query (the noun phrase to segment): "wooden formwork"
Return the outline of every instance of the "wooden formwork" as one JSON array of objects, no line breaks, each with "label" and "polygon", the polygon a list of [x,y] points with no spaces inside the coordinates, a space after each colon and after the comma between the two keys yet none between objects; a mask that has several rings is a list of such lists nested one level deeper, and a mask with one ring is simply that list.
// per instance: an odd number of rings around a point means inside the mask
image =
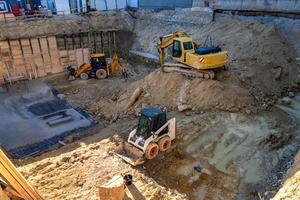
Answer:
[{"label": "wooden formwork", "polygon": [[[11,40],[0,41],[0,84],[4,84],[5,77],[7,78],[17,76],[21,76],[28,79],[33,79],[45,76],[50,74],[59,73],[65,71],[68,66],[73,66],[77,67],[83,64],[89,62],[89,48],[83,48],[68,50],[59,50],[57,44],[56,36],[46,36],[48,37],[28,38],[23,38],[19,39]],[[77,44],[73,46],[77,48]],[[71,40],[70,42],[75,42]]]},{"label": "wooden formwork", "polygon": [[29,79],[33,79],[46,76],[50,74],[64,72],[68,66],[77,67],[81,66],[84,63],[89,63],[90,56],[90,52],[99,52],[104,53],[108,56],[111,57],[113,53],[117,49],[116,44],[116,30],[102,30],[98,31],[88,31],[69,34],[61,34],[57,35],[32,38],[23,38],[0,41],[0,84],[3,84],[5,79],[11,77],[16,77],[20,76]]}]

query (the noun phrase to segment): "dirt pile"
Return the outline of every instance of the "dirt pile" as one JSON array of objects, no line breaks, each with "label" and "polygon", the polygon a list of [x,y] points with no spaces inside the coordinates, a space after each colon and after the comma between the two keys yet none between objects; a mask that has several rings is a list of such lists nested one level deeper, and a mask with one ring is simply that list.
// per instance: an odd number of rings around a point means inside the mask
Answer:
[{"label": "dirt pile", "polygon": [[137,35],[136,43],[133,46],[134,49],[155,54],[157,53],[156,44],[159,36],[169,34],[178,31],[183,31],[188,33],[192,36],[196,43],[203,45],[206,38],[209,34],[213,39],[213,43],[228,51],[230,59],[228,66],[229,72],[225,72],[226,78],[221,75],[219,79],[227,80],[248,89],[257,96],[278,96],[295,85],[295,79],[297,75],[297,66],[295,58],[295,53],[292,47],[283,39],[274,26],[247,21],[240,22],[236,20],[229,18],[203,25],[193,23],[192,17],[185,16],[184,21],[191,19],[190,23],[182,23],[180,19],[171,22],[164,20],[169,13],[153,13],[152,16],[147,12],[147,18],[142,16],[137,20],[134,31]]},{"label": "dirt pile", "polygon": [[180,74],[170,73],[162,73],[156,70],[141,80],[133,83],[124,91],[118,99],[117,104],[120,107],[125,107],[134,91],[137,87],[142,87],[143,93],[134,105],[135,108],[141,107],[154,106],[176,108],[184,107],[187,109],[191,109],[195,111],[214,110],[239,111],[245,109],[251,109],[255,104],[251,95],[245,90],[235,85],[222,83],[214,80],[189,79]]},{"label": "dirt pile", "polygon": [[46,154],[37,161],[19,168],[20,171],[31,184],[38,189],[45,199],[62,199],[67,200],[71,199],[94,200],[98,200],[98,192],[97,187],[104,184],[116,175],[129,174],[133,175],[135,190],[126,190],[127,195],[125,199],[150,199],[154,200],[159,199],[167,200],[176,199],[187,199],[184,195],[179,194],[178,192],[169,190],[164,187],[159,185],[152,179],[148,177],[136,169],[131,168],[117,157],[107,152],[109,151],[111,144],[108,139],[100,142],[92,144],[78,143],[76,149],[58,153],[52,152],[48,155]]},{"label": "dirt pile", "polygon": [[300,153],[299,151],[295,157],[293,166],[289,169],[286,175],[284,184],[283,185],[278,192],[272,199],[273,200],[286,200],[291,199],[289,200],[295,199],[299,199],[300,197]]}]

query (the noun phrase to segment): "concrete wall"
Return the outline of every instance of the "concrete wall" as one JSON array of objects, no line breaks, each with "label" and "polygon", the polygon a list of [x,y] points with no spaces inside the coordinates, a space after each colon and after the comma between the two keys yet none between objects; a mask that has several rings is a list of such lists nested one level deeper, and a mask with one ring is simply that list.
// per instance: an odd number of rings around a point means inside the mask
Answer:
[{"label": "concrete wall", "polygon": [[214,5],[220,8],[227,9],[249,9],[249,10],[253,9],[258,10],[279,11],[300,12],[300,0],[194,0],[193,6],[204,6],[204,2],[206,1],[210,3],[210,6]]}]

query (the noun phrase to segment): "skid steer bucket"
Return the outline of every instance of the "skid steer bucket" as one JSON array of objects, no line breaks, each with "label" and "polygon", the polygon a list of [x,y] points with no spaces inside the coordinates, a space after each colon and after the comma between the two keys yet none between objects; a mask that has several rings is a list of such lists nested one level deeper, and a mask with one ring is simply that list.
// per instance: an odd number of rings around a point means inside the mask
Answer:
[{"label": "skid steer bucket", "polygon": [[115,153],[115,155],[116,155],[123,160],[133,166],[141,165],[141,164],[145,163],[146,159],[145,160],[143,151],[137,148],[126,142],[123,142]]}]

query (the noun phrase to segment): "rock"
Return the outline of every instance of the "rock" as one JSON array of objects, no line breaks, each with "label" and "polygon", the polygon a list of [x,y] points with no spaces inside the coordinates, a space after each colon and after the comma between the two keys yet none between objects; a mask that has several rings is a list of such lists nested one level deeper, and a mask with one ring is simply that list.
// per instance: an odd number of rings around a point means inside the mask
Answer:
[{"label": "rock", "polygon": [[191,106],[186,104],[179,104],[177,107],[180,112],[182,112],[191,108]]},{"label": "rock", "polygon": [[143,88],[141,87],[137,87],[130,98],[126,107],[128,109],[130,107],[136,102],[143,92]]},{"label": "rock", "polygon": [[292,101],[290,98],[291,97],[283,97],[280,101],[281,104],[284,105],[291,105]]},{"label": "rock", "polygon": [[277,68],[274,75],[274,79],[277,80],[280,78],[282,72],[282,68],[280,67],[278,68]]},{"label": "rock", "polygon": [[57,97],[58,98],[61,100],[65,100],[66,98],[67,97],[63,94],[58,94]]},{"label": "rock", "polygon": [[247,108],[246,112],[248,115],[251,114],[251,110],[248,110]]},{"label": "rock", "polygon": [[295,96],[294,92],[289,92],[288,95],[290,98],[296,97]]},{"label": "rock", "polygon": [[277,101],[278,100],[278,96],[274,95],[272,98],[273,100]]},{"label": "rock", "polygon": [[72,136],[68,136],[64,138],[63,142],[66,143],[70,143],[74,141],[74,137]]}]

